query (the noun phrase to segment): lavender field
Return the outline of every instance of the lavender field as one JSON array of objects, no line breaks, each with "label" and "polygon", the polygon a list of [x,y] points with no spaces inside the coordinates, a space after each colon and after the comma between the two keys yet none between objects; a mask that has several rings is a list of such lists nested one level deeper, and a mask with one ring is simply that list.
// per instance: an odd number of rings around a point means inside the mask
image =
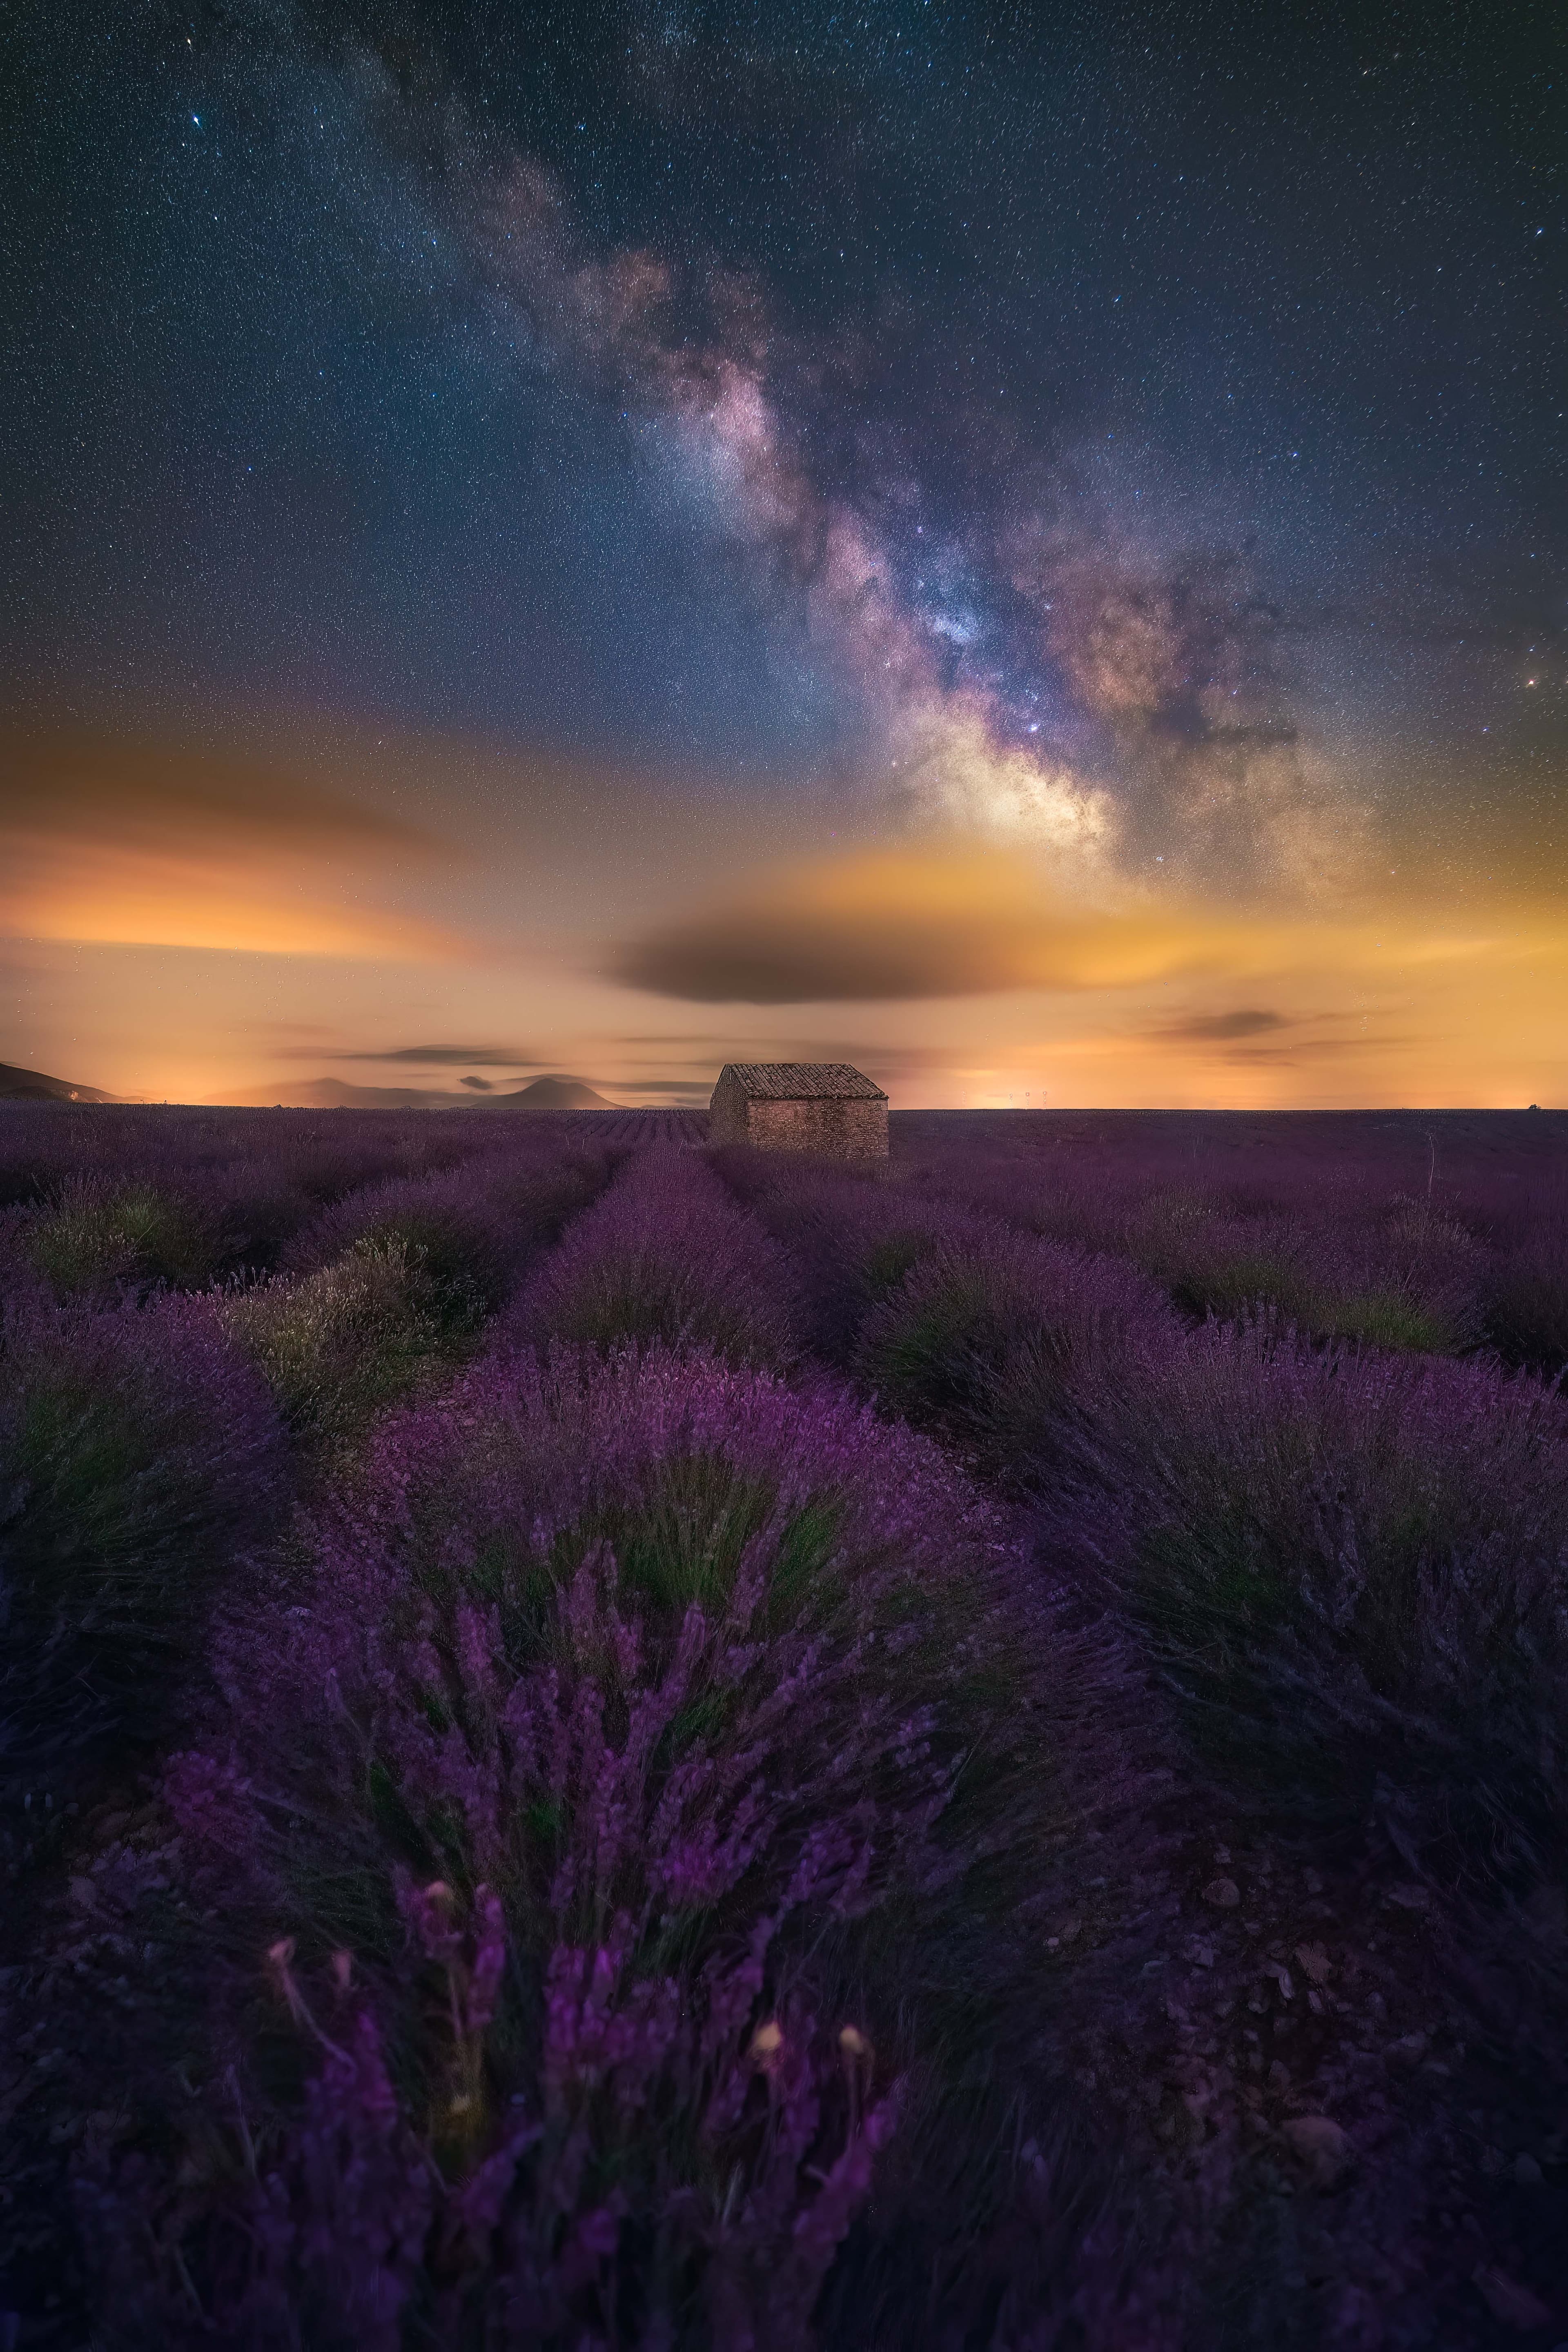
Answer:
[{"label": "lavender field", "polygon": [[1178,2347],[1560,2347],[1568,2334],[1568,1127],[1563,1114],[895,1114],[885,1170],[708,1149],[695,1113],[185,1112],[47,1104],[0,1112],[0,1859],[4,1865],[0,2347],[621,2352],[1178,2352]]}]

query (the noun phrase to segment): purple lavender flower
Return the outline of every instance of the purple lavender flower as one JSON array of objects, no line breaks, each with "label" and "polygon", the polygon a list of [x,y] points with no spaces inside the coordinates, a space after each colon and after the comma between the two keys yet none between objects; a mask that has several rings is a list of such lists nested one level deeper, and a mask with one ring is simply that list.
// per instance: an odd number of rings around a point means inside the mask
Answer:
[{"label": "purple lavender flower", "polygon": [[634,1156],[605,1196],[574,1223],[555,1253],[541,1265],[521,1301],[515,1327],[520,1335],[544,1344],[554,1339],[612,1348],[626,1341],[705,1348],[738,1362],[781,1365],[796,1352],[791,1268],[754,1222],[737,1207],[703,1161],[692,1152],[658,1150]]}]

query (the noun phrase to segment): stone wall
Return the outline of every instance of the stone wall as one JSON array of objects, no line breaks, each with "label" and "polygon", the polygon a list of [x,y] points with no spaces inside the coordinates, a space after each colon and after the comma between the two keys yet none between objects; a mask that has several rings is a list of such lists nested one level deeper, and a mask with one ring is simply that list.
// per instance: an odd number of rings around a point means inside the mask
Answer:
[{"label": "stone wall", "polygon": [[722,1073],[710,1101],[707,1140],[713,1145],[742,1145],[750,1140],[747,1118],[749,1100],[739,1082]]},{"label": "stone wall", "polygon": [[[744,1139],[756,1149],[794,1151],[854,1160],[886,1159],[889,1149],[887,1104],[871,1100],[823,1098],[791,1101],[750,1098],[746,1105]],[[714,1137],[715,1140],[742,1139]]]}]

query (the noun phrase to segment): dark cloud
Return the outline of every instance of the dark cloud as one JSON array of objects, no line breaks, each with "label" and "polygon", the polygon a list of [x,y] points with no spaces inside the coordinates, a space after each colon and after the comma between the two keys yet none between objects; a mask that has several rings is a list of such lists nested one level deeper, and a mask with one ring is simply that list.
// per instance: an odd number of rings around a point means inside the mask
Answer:
[{"label": "dark cloud", "polygon": [[[774,1033],[761,1040],[721,1030],[703,1037],[617,1036],[616,1045],[665,1044],[687,1048],[687,1060],[699,1062],[715,1073],[724,1061],[745,1059],[849,1063],[877,1076],[910,1076],[970,1068],[976,1057],[970,1045],[926,1045],[826,1037],[808,1033]],[[667,1090],[678,1090],[684,1081],[658,1081]],[[698,1045],[708,1049],[704,1055],[695,1051]]]},{"label": "dark cloud", "polygon": [[663,930],[629,944],[614,957],[605,974],[624,985],[694,1003],[764,1004],[890,1001],[988,992],[1015,984],[979,940],[951,945],[945,954],[913,938],[865,940],[806,925],[764,927],[715,918]]},{"label": "dark cloud", "polygon": [[605,974],[625,985],[697,1003],[790,1003],[895,1001],[998,993],[1023,989],[1072,990],[1124,986],[1184,971],[1225,967],[1241,936],[1240,925],[1146,905],[1121,914],[1070,908],[1053,898],[1022,860],[955,846],[854,854],[774,876],[710,910],[652,930],[611,953]]},{"label": "dark cloud", "polygon": [[1223,1041],[1247,1037],[1289,1025],[1285,1016],[1271,1011],[1258,1009],[1241,1009],[1228,1013],[1194,1017],[1188,1020],[1158,1025],[1148,1034],[1175,1041]]},{"label": "dark cloud", "polygon": [[491,1092],[493,1082],[470,1075],[463,1077],[460,1081],[462,1087],[481,1092]]}]

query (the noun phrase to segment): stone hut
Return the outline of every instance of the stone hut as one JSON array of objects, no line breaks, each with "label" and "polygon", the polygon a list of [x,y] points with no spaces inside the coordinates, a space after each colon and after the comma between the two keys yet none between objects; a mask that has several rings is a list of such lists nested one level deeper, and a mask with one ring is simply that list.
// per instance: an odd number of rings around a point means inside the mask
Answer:
[{"label": "stone hut", "polygon": [[715,1144],[746,1144],[758,1149],[795,1151],[858,1160],[886,1158],[889,1150],[888,1096],[850,1065],[729,1065],[722,1068],[710,1104],[709,1140]]}]

